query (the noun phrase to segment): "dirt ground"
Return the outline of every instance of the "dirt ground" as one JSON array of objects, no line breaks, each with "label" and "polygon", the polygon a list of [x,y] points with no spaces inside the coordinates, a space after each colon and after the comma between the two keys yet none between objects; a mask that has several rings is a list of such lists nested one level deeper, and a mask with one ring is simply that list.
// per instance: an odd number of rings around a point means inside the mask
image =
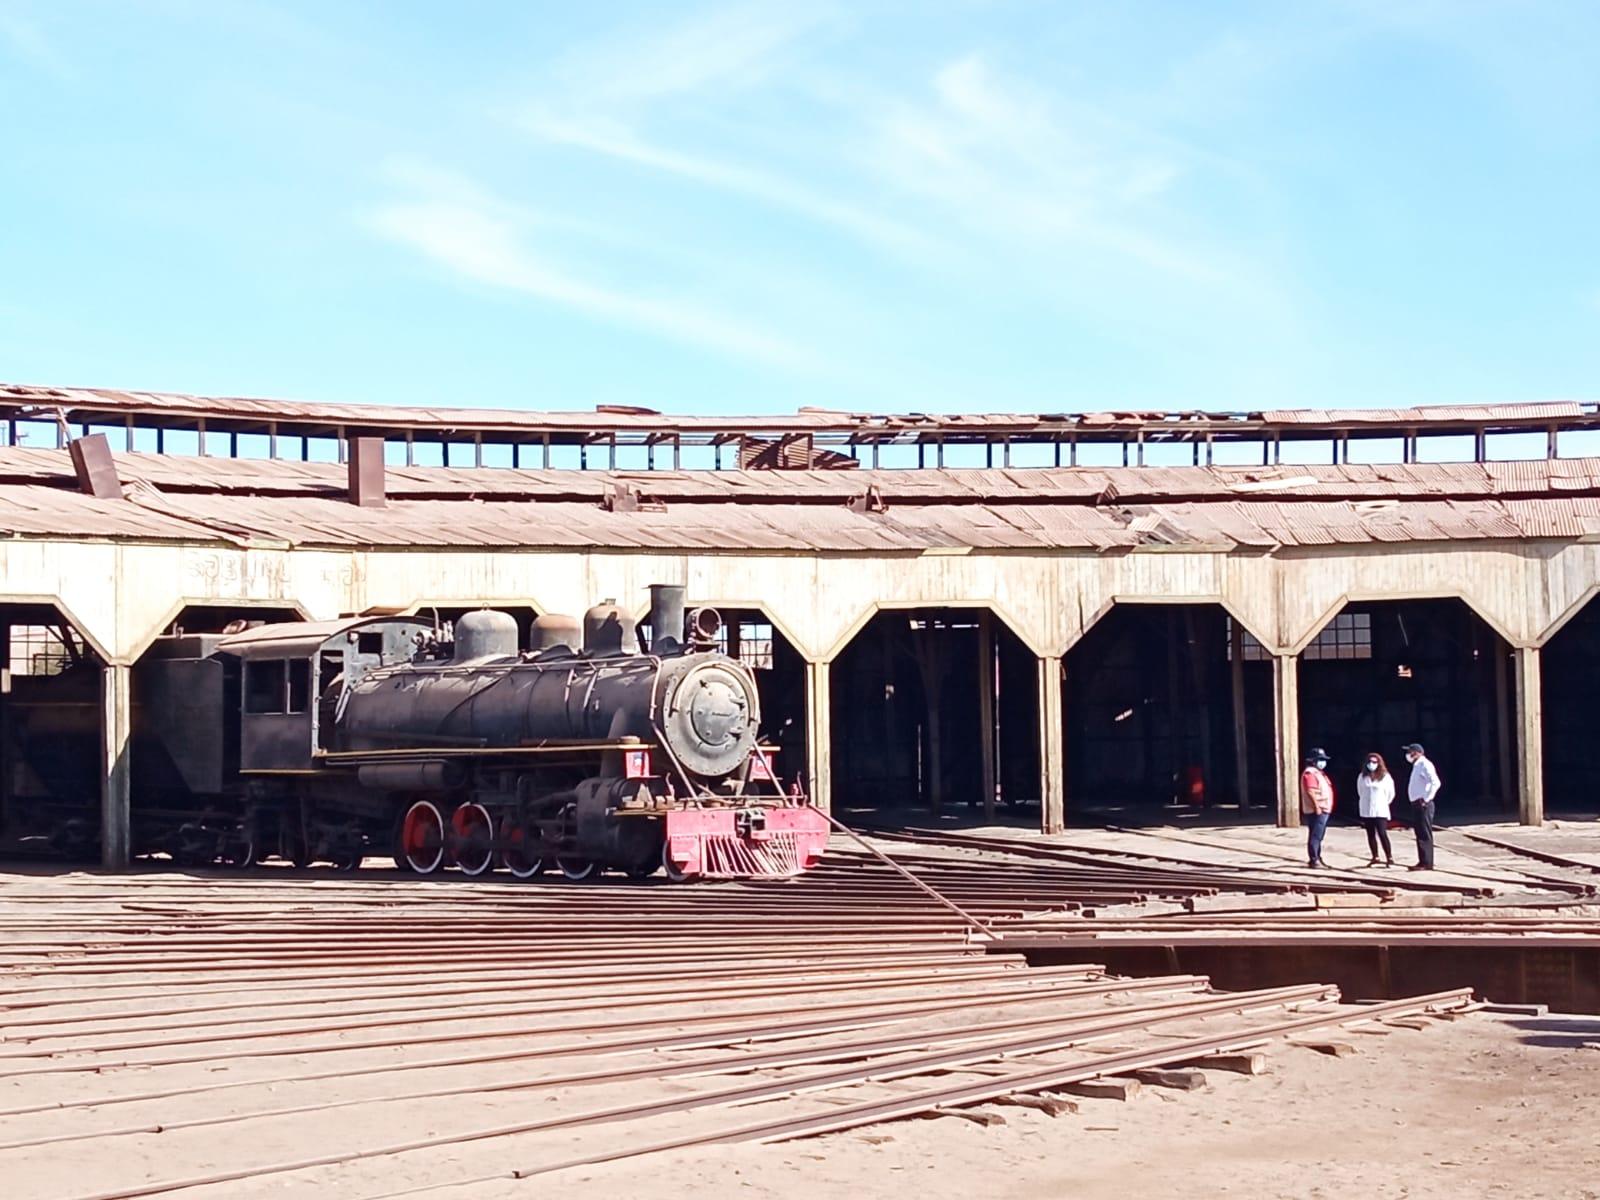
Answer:
[{"label": "dirt ground", "polygon": [[[1129,1102],[1080,1099],[1078,1111],[1054,1118],[1025,1107],[982,1105],[1006,1123],[987,1127],[956,1117],[900,1121],[797,1142],[699,1149],[510,1179],[511,1171],[761,1119],[759,1107],[706,1108],[530,1133],[520,1123],[726,1086],[744,1076],[671,1075],[666,1069],[701,1052],[650,1045],[629,1056],[593,1059],[562,1030],[536,1030],[504,1007],[561,982],[558,966],[505,967],[507,978],[466,984],[461,1014],[386,1018],[378,1028],[311,1032],[320,1051],[258,1057],[259,1022],[361,1021],[381,999],[355,996],[337,1011],[306,1013],[316,994],[274,976],[260,993],[188,996],[183,987],[214,988],[225,959],[207,957],[166,985],[159,961],[145,961],[132,998],[66,999],[126,1030],[79,1025],[63,1054],[88,1054],[105,1038],[109,1069],[0,1073],[0,1111],[59,1105],[0,1119],[0,1199],[126,1196],[129,1186],[322,1155],[342,1161],[180,1190],[185,1200],[424,1195],[456,1200],[532,1200],[554,1191],[667,1200],[714,1197],[833,1200],[873,1197],[1134,1200],[1220,1196],[1301,1200],[1440,1200],[1479,1197],[1600,1199],[1600,1016],[1471,1015],[1413,1030],[1367,1024],[1317,1035],[1351,1044],[1357,1053],[1337,1058],[1279,1040],[1264,1046],[1268,1073],[1251,1078],[1211,1070],[1201,1091],[1146,1090]],[[436,887],[374,871],[357,878],[260,872],[240,877],[147,872],[112,881],[79,874],[0,877],[0,916],[15,919],[18,939],[49,942],[80,921],[87,937],[161,950],[156,933],[246,936],[251,914],[293,924],[349,905],[325,953],[332,961],[397,923],[459,920],[474,928],[500,914],[561,916],[570,904],[595,915],[637,903],[626,893],[478,882]],[[1591,879],[1600,865],[1600,825],[1496,833],[1579,859],[1570,870],[1447,833],[1436,887],[1491,886],[1504,912],[1533,900],[1538,875]],[[1071,831],[1060,842],[1138,858],[1167,855],[1240,871],[1297,869],[1298,830],[1224,829],[1204,833]],[[599,1065],[642,1068],[646,1074],[585,1089],[493,1086],[519,1078]],[[62,1014],[11,1011],[0,979],[0,1057],[28,1058],[28,1023]],[[770,1101],[810,1109],[871,1098],[879,1082]],[[432,1068],[423,1060],[475,1049],[549,1051],[551,1059],[474,1060]],[[734,1002],[695,996],[649,1014],[651,1020],[703,1019]],[[1328,845],[1341,870],[1360,875],[1358,830],[1339,829]],[[203,1010],[194,1038],[125,1054],[121,1039],[189,1037],[181,1014],[190,1003]],[[611,1021],[587,991],[557,1024]],[[448,1145],[352,1158],[352,1152],[431,1138]],[[1005,1014],[982,1007],[929,1021],[986,1022]],[[420,1099],[407,1089],[460,1085],[448,1099]],[[525,1131],[462,1141],[457,1132],[509,1126]],[[390,1075],[358,1068],[414,1059],[420,1064]],[[895,933],[873,912],[874,946]],[[123,1107],[87,1101],[157,1093]],[[471,1035],[448,1046],[427,1039],[450,1030]],[[951,849],[942,853],[987,862],[996,856]],[[89,980],[52,985],[66,997]],[[818,996],[779,1001],[802,1010]],[[210,1016],[206,1003],[236,1001]],[[749,1004],[775,1002],[759,989]]]},{"label": "dirt ground", "polygon": [[[1081,1100],[1078,1114],[1052,1118],[1032,1110],[1004,1107],[1006,1126],[985,1128],[956,1118],[902,1122],[803,1142],[664,1156],[554,1177],[607,1196],[841,1200],[847,1197],[913,1195],[919,1200],[971,1200],[972,1196],[1028,1200],[1151,1200],[1221,1196],[1299,1200],[1469,1200],[1478,1196],[1526,1200],[1600,1200],[1600,1047],[1600,1017],[1538,1018],[1474,1016],[1422,1030],[1346,1036],[1358,1053],[1341,1059],[1281,1044],[1269,1050],[1267,1074],[1251,1078],[1209,1071],[1207,1088],[1187,1093],[1147,1089],[1130,1102]],[[525,1198],[556,1183],[550,1179],[474,1187],[471,1194],[483,1200]]]}]

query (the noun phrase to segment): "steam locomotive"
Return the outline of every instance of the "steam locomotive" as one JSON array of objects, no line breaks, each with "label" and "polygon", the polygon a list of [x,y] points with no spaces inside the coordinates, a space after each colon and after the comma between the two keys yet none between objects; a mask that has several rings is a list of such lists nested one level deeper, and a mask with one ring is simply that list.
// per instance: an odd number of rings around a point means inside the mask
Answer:
[{"label": "steam locomotive", "polygon": [[761,717],[756,682],[746,665],[716,649],[721,619],[710,607],[686,611],[682,587],[652,586],[649,651],[640,651],[634,621],[612,602],[595,606],[581,620],[548,614],[535,620],[526,652],[512,617],[486,608],[460,617],[449,634],[418,618],[386,616],[260,625],[229,633],[163,636],[133,671],[133,852],[165,852],[181,863],[249,864],[273,854],[304,867],[318,860],[351,870],[373,853],[392,854],[396,866],[424,875],[452,866],[473,877],[502,866],[519,879],[553,869],[575,881],[609,869],[642,878],[663,869],[670,878],[786,876],[808,868],[823,854],[828,820],[793,787],[785,791],[757,737]]}]

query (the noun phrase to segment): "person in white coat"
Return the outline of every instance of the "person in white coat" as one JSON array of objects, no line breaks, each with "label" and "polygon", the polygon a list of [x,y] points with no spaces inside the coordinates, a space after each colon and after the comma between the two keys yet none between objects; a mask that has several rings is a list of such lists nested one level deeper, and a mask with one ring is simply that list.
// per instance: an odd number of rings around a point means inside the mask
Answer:
[{"label": "person in white coat", "polygon": [[1379,865],[1379,850],[1381,844],[1385,867],[1394,867],[1394,858],[1387,827],[1396,791],[1394,779],[1380,754],[1374,752],[1367,755],[1363,769],[1357,778],[1358,810],[1361,823],[1365,829],[1371,857],[1368,866]]}]

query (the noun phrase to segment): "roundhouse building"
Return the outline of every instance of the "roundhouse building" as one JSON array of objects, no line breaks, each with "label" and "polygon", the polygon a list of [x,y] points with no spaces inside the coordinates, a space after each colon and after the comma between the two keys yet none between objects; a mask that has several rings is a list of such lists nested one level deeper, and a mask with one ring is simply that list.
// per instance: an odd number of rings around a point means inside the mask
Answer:
[{"label": "roundhouse building", "polygon": [[[1449,811],[1539,823],[1549,811],[1596,812],[1586,731],[1600,630],[1600,458],[1580,457],[1600,426],[1597,405],[1574,403],[1368,411],[866,416],[817,410],[772,417],[675,417],[627,407],[563,413],[329,405],[26,386],[0,387],[0,845],[26,834],[29,797],[42,791],[100,793],[100,852],[109,866],[127,858],[132,667],[162,633],[215,631],[236,620],[322,619],[374,611],[453,617],[481,605],[509,611],[526,631],[537,614],[578,612],[604,597],[643,607],[647,584],[671,580],[725,613],[726,647],[756,669],[778,769],[842,815],[874,820],[967,809],[1058,829],[1071,820],[1136,822],[1210,809],[1294,825],[1301,745],[1327,746],[1338,783],[1367,752],[1423,741],[1446,778]],[[56,705],[90,718],[100,755],[23,752],[11,709],[52,678]]]}]

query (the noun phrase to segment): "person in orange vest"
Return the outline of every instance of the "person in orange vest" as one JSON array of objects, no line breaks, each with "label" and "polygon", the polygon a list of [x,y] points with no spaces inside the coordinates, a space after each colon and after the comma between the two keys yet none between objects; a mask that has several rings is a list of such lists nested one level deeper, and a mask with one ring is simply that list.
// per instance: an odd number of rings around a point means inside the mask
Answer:
[{"label": "person in orange vest", "polygon": [[1326,869],[1321,852],[1324,835],[1334,806],[1334,792],[1332,783],[1325,770],[1328,764],[1327,753],[1320,748],[1314,748],[1306,755],[1301,780],[1301,812],[1305,816],[1308,832],[1307,852],[1310,867]]}]

